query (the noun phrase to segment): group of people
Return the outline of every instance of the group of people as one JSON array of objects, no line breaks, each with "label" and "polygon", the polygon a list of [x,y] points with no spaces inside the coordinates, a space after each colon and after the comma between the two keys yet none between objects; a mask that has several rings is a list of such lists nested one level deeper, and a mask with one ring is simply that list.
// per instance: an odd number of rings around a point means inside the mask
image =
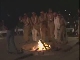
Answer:
[{"label": "group of people", "polygon": [[[64,38],[66,38],[66,22],[63,16],[62,15],[52,11],[52,9],[49,9],[49,11],[45,13],[46,12],[42,11],[40,12],[40,16],[36,16],[38,15],[34,12],[32,12],[32,16],[30,17],[28,17],[28,16],[25,12],[23,16],[20,16],[17,20],[15,15],[10,16],[12,15],[8,14],[7,13],[7,17],[5,17],[4,22],[4,26],[6,27],[7,31],[7,38],[6,39],[8,43],[8,51],[9,53],[13,53],[15,50],[17,53],[21,53],[21,50],[18,50],[15,45],[14,40],[14,35],[15,29],[19,22],[19,21],[24,23],[23,30],[23,37],[26,43],[27,42],[29,41],[31,36],[32,36],[33,42],[34,41],[38,41],[40,39],[44,40],[42,41],[47,41],[48,40],[50,42],[56,42],[53,44],[59,48],[60,48],[59,44],[66,42],[68,41]],[[32,35],[31,34],[32,32]]]},{"label": "group of people", "polygon": [[40,12],[40,16],[36,16],[38,15],[34,12],[32,12],[32,16],[30,17],[28,17],[28,16],[25,12],[24,15],[19,17],[20,22],[23,22],[24,23],[23,32],[23,36],[25,41],[28,42],[30,39],[30,33],[32,33],[33,42],[34,41],[38,41],[39,39],[39,35],[41,40],[42,38],[43,41],[47,41],[47,40],[51,42],[56,40],[56,41],[60,43],[67,42],[66,37],[66,22],[63,16],[62,15],[52,11],[52,9],[48,9],[50,10],[46,13],[43,11]]}]

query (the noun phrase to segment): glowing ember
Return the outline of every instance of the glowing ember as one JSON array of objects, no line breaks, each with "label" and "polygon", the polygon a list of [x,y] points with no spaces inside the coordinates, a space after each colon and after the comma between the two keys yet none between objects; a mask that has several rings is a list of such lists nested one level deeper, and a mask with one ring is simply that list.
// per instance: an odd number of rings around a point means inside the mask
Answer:
[{"label": "glowing ember", "polygon": [[[38,44],[38,45],[33,47],[32,50],[33,51],[37,50],[38,51],[48,50],[52,47],[51,46],[45,43],[42,43],[39,39]],[[44,47],[44,45],[45,45],[45,46]]]}]

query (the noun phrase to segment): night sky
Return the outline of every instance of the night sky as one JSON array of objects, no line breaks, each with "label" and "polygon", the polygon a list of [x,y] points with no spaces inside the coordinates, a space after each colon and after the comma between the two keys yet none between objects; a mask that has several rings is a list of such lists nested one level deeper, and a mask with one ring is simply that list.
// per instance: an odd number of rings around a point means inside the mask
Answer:
[{"label": "night sky", "polygon": [[46,12],[46,10],[47,12],[49,8],[50,8],[54,9],[52,10],[57,12],[60,11],[62,13],[66,13],[64,12],[66,8],[68,15],[71,11],[72,15],[76,15],[77,13],[77,11],[79,7],[79,0],[33,0],[29,1],[31,0],[22,1],[24,0],[20,1],[5,1],[5,2],[2,0],[1,3],[1,17],[5,17],[3,16],[8,13],[12,13],[12,12],[18,15],[23,14],[25,12],[30,13],[28,12],[33,12],[34,11],[39,14],[40,11],[43,10]]}]

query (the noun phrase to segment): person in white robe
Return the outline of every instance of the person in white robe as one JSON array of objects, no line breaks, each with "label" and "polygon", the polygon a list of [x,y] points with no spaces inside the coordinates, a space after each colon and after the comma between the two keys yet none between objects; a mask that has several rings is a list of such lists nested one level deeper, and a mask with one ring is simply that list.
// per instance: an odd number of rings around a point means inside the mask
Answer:
[{"label": "person in white robe", "polygon": [[50,41],[54,40],[54,30],[55,28],[54,23],[54,19],[52,9],[49,9],[47,16],[48,22],[48,29],[49,27],[48,32],[48,37]]},{"label": "person in white robe", "polygon": [[25,43],[28,43],[30,40],[30,26],[31,28],[30,23],[30,19],[27,15],[26,13],[25,13],[21,20],[21,22],[25,23],[24,24],[23,31],[23,37],[25,41]]},{"label": "person in white robe", "polygon": [[66,22],[64,18],[60,13],[59,15],[59,17],[60,21],[59,19],[60,25],[59,37],[61,42],[62,43],[68,43],[67,37],[66,26]]},{"label": "person in white robe", "polygon": [[54,33],[56,41],[57,40],[60,40],[58,39],[59,35],[60,25],[58,14],[55,12],[53,13],[54,17],[54,22],[55,28]]},{"label": "person in white robe", "polygon": [[39,18],[40,28],[40,35],[42,40],[45,41],[46,41],[46,35],[47,27],[46,29],[47,25],[46,18],[46,14],[42,11],[41,10]]},{"label": "person in white robe", "polygon": [[38,32],[37,28],[38,22],[38,17],[35,12],[32,12],[32,18],[31,16],[32,26],[32,33],[33,41],[38,41]]}]

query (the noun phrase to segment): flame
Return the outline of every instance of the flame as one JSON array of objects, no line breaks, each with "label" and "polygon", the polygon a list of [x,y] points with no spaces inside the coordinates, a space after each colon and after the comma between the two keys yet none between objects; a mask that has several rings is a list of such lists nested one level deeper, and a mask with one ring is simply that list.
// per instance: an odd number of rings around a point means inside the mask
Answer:
[{"label": "flame", "polygon": [[[51,46],[45,43],[43,44],[45,45],[42,44],[40,40],[38,41],[38,45],[33,47],[32,51],[33,50],[39,49],[36,51],[42,51],[47,49],[48,51],[51,47]],[[44,45],[47,46],[45,49]]]}]

